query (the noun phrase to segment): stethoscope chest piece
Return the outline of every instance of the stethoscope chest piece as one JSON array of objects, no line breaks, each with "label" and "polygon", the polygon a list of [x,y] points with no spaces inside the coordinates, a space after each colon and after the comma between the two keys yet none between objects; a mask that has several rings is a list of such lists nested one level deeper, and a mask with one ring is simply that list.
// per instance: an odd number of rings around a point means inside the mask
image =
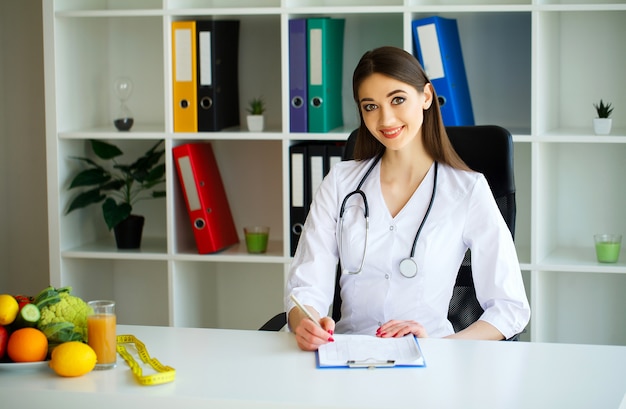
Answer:
[{"label": "stethoscope chest piece", "polygon": [[399,268],[402,275],[407,278],[412,278],[416,276],[418,268],[416,262],[411,258],[404,258],[400,263]]}]

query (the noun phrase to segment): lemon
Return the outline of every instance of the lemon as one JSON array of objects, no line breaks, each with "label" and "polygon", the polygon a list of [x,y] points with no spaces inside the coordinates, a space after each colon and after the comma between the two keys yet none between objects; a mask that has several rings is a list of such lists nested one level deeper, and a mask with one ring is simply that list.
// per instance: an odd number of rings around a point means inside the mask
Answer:
[{"label": "lemon", "polygon": [[49,365],[58,375],[66,377],[72,377],[81,376],[93,370],[96,364],[96,353],[90,346],[84,343],[76,341],[72,341],[63,343],[54,348],[51,355],[51,359]]},{"label": "lemon", "polygon": [[17,301],[12,295],[6,294],[0,294],[0,325],[8,325],[12,323],[15,319],[17,315],[19,310],[19,306]]}]

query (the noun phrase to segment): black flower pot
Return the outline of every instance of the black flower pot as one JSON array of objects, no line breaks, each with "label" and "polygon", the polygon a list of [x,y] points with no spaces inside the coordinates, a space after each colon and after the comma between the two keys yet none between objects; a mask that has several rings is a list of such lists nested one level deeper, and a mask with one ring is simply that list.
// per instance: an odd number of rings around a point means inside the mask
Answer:
[{"label": "black flower pot", "polygon": [[118,249],[135,249],[140,248],[144,223],[145,219],[143,216],[132,215],[114,227],[115,238]]}]

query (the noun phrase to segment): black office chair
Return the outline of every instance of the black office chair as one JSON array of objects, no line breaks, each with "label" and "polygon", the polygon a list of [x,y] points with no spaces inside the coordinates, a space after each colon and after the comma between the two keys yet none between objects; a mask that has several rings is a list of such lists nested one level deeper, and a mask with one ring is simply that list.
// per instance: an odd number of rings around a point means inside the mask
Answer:
[{"label": "black office chair", "polygon": [[[469,126],[445,127],[452,144],[459,155],[471,169],[483,173],[494,195],[496,202],[513,237],[514,238],[516,210],[512,136],[509,131],[499,126],[487,125],[480,126]],[[448,313],[448,318],[452,324],[455,332],[462,330],[477,320],[483,312],[477,300],[473,283],[470,252],[468,251],[461,265],[453,291]],[[283,328],[286,323],[286,313],[282,312],[276,315],[262,326],[259,330],[277,331]],[[336,321],[340,320],[341,300],[339,296],[339,269],[336,278],[335,294],[331,316]],[[344,159],[351,159],[356,141],[356,130],[349,137],[346,144],[344,155]],[[515,335],[511,340],[517,340]]]}]

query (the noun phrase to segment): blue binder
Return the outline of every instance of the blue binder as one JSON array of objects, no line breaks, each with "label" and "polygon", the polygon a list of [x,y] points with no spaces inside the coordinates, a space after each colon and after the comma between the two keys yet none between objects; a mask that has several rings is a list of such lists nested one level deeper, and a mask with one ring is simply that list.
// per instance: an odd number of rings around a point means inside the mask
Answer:
[{"label": "blue binder", "polygon": [[289,69],[290,103],[290,132],[308,132],[307,85],[307,24],[306,19],[293,19],[289,21]]},{"label": "blue binder", "polygon": [[307,20],[308,82],[308,132],[326,132],[343,125],[342,96],[343,48],[345,19],[311,18]]},{"label": "blue binder", "polygon": [[412,21],[414,43],[417,57],[424,68],[436,91],[441,108],[444,125],[449,126],[474,125],[474,118],[469,89],[464,64],[458,28],[456,20],[435,16]]}]

